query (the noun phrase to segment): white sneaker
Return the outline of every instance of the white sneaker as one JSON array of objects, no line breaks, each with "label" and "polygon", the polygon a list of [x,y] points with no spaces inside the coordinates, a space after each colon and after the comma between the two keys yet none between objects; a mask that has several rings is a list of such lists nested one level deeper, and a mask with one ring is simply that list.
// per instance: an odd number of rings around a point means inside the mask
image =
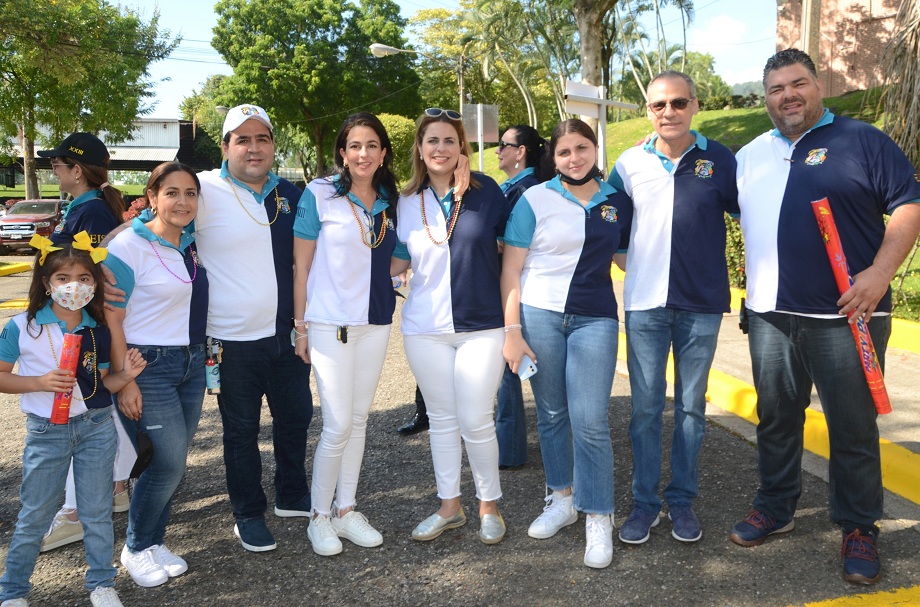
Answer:
[{"label": "white sneaker", "polygon": [[586,566],[594,568],[605,568],[612,562],[613,548],[612,540],[613,528],[610,515],[587,515],[586,520],[586,548],[584,562]]},{"label": "white sneaker", "polygon": [[28,607],[28,601],[24,598],[7,599],[1,603],[0,602],[0,607]]},{"label": "white sneaker", "polygon": [[331,523],[339,538],[344,538],[361,547],[375,547],[381,545],[383,541],[382,535],[374,528],[369,523],[365,515],[355,511],[351,511],[341,517],[331,518]]},{"label": "white sneaker", "polygon": [[311,519],[308,529],[308,538],[311,542],[313,551],[317,554],[323,556],[332,556],[341,553],[343,549],[342,545],[335,530],[332,525],[328,516],[322,515],[318,515]]},{"label": "white sneaker", "polygon": [[123,606],[114,587],[97,587],[91,592],[90,596],[91,604],[95,607],[123,607]]},{"label": "white sneaker", "polygon": [[556,491],[545,498],[546,505],[542,514],[529,526],[528,535],[536,539],[547,539],[553,536],[564,527],[575,523],[578,519],[578,513],[574,507],[574,495],[565,496]]},{"label": "white sneaker", "polygon": [[165,583],[169,578],[167,571],[155,561],[153,550],[157,547],[153,546],[136,553],[131,552],[125,544],[122,551],[120,560],[135,583],[143,587],[154,587]]},{"label": "white sneaker", "polygon": [[186,561],[171,551],[164,545],[155,545],[151,547],[154,562],[163,568],[170,578],[179,576],[188,570],[188,565]]},{"label": "white sneaker", "polygon": [[80,521],[70,521],[66,516],[74,510],[61,509],[55,516],[48,532],[42,540],[40,552],[44,552],[72,543],[82,541],[84,537],[84,530]]}]

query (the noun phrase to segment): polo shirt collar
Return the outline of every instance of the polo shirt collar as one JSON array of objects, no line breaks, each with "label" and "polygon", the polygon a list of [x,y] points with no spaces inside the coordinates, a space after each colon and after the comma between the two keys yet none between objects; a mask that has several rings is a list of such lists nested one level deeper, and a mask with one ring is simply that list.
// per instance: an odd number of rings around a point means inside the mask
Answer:
[{"label": "polo shirt collar", "polygon": [[102,198],[103,196],[101,190],[95,189],[91,189],[72,200],[69,204],[64,214],[65,218],[77,207],[90,200]]},{"label": "polo shirt collar", "polygon": [[527,167],[515,176],[510,178],[503,182],[500,186],[503,192],[507,192],[508,189],[524,178],[535,173],[534,167]]},{"label": "polo shirt collar", "polygon": [[[62,332],[67,332],[66,322],[58,318],[52,308],[52,301],[49,299],[44,306],[37,311],[35,318],[36,323],[40,325],[51,324],[57,324],[61,328]],[[80,321],[73,331],[74,333],[84,327],[95,328],[97,325],[96,321],[89,315],[84,307],[81,311],[82,317]]]},{"label": "polo shirt collar", "polygon": [[[383,191],[378,190],[376,194],[376,198],[370,211],[371,215],[375,216],[390,206],[387,198]],[[349,191],[345,194],[351,202],[358,205],[362,209],[366,210],[364,205],[356,195]],[[330,180],[338,193],[341,179],[339,175],[335,175],[330,178]]]},{"label": "polo shirt collar", "polygon": [[[166,247],[176,249],[175,245],[153,233],[146,224],[152,218],[144,220],[143,215],[133,219],[131,227],[138,236],[152,242],[157,242]],[[194,240],[192,233],[194,229],[194,223],[192,222],[182,230],[180,238],[180,245],[177,250],[184,251]]]},{"label": "polo shirt collar", "polygon": [[[816,123],[816,124],[809,129],[798,138],[797,141],[801,139],[805,135],[815,129],[832,124],[836,116],[828,109],[824,108],[822,116]],[[791,145],[795,143],[784,136],[780,132],[776,127],[774,130],[770,132],[772,137],[782,139]]]},{"label": "polo shirt collar", "polygon": [[[589,210],[602,203],[606,202],[609,196],[616,193],[616,189],[598,177],[593,178],[598,184],[600,189],[592,197],[585,209]],[[560,176],[556,175],[552,180],[548,181],[546,187],[562,195],[564,198],[581,206],[581,204],[569,191],[564,188]]]},{"label": "polo shirt collar", "polygon": [[229,171],[228,165],[228,161],[224,160],[221,167],[220,176],[223,179],[229,179],[237,186],[243,188],[252,193],[256,201],[261,204],[264,200],[275,187],[279,185],[280,181],[280,177],[271,171],[268,172],[266,182],[263,186],[261,192],[257,192],[249,186],[233,177]]}]

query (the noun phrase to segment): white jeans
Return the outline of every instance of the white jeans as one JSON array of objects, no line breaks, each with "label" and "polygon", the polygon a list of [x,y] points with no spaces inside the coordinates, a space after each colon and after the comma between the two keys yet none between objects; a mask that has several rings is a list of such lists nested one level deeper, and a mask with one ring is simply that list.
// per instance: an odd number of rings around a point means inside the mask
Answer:
[{"label": "white jeans", "polygon": [[461,436],[465,444],[478,498],[484,501],[498,500],[501,496],[498,466],[498,448],[494,423],[493,406],[505,364],[502,354],[504,336],[502,328],[467,333],[410,335],[404,336],[405,350],[409,364],[424,397],[430,422],[429,437],[439,497],[447,500],[460,496]]},{"label": "white jeans", "polygon": [[354,506],[357,486],[364,453],[368,413],[374,398],[385,357],[391,325],[349,326],[345,345],[337,339],[337,326],[312,322],[308,329],[310,358],[319,393],[323,424],[313,463],[311,498],[314,511],[327,516],[331,514],[334,496],[337,508],[342,509]]}]

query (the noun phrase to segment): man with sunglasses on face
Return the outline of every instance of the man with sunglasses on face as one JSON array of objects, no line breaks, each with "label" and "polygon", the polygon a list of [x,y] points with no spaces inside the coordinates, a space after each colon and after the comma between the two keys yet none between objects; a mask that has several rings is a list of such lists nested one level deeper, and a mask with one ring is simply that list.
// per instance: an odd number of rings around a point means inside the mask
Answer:
[{"label": "man with sunglasses on face", "polygon": [[693,81],[680,71],[665,71],[653,78],[647,88],[647,114],[656,132],[646,144],[629,149],[620,156],[608,180],[611,185],[626,192],[633,198],[634,210],[624,289],[627,359],[632,399],[630,434],[633,452],[632,490],[634,503],[632,512],[619,531],[619,539],[631,545],[648,541],[651,528],[658,525],[662,502],[658,495],[661,472],[662,418],[666,397],[666,368],[669,352],[673,347],[676,380],[674,394],[675,425],[670,456],[671,481],[664,491],[675,540],[694,543],[702,537],[701,525],[692,507],[698,492],[698,458],[705,430],[705,395],[723,313],[729,311],[729,289],[725,251],[726,237],[724,214],[738,215],[735,160],[731,150],[690,129],[692,119],[699,109]]},{"label": "man with sunglasses on face", "polygon": [[[775,129],[758,137],[738,152],[738,180],[742,232],[745,239],[750,348],[758,413],[757,444],[761,484],[748,516],[731,530],[730,541],[747,548],[760,545],[771,535],[792,531],[801,482],[804,421],[813,386],[817,387],[830,438],[830,517],[842,530],[843,579],[854,584],[875,584],[882,576],[876,543],[884,507],[877,416],[846,315],[853,311],[851,323],[864,316],[882,366],[891,326],[891,280],[917,237],[920,223],[920,175],[890,137],[866,123],[833,114],[824,107],[815,65],[805,52],[789,48],[770,57],[764,69],[765,105]],[[810,202],[828,198],[854,283],[841,297]]]}]

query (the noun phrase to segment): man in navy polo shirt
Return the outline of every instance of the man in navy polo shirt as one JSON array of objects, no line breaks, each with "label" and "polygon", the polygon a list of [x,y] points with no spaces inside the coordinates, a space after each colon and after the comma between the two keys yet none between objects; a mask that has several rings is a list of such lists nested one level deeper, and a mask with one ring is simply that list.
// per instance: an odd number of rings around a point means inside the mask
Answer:
[{"label": "man in navy polo shirt", "polygon": [[666,368],[669,351],[673,348],[676,379],[674,401],[675,424],[670,457],[671,480],[664,492],[672,525],[672,536],[682,542],[696,542],[702,537],[701,525],[692,507],[698,492],[698,458],[705,430],[705,395],[723,313],[729,311],[729,289],[725,251],[726,236],[725,213],[738,214],[735,158],[730,150],[690,129],[691,121],[699,108],[692,79],[679,71],[666,71],[653,78],[648,87],[647,113],[656,133],[649,142],[623,152],[608,180],[611,185],[627,192],[633,200],[634,210],[624,289],[629,377],[632,397],[630,432],[633,454],[632,494],[635,506],[619,532],[619,540],[631,544],[645,543],[658,523],[662,502],[658,495],[661,472],[662,418],[666,397]]},{"label": "man in navy polo shirt", "polygon": [[309,517],[311,507],[305,465],[307,431],[313,414],[309,382],[310,367],[295,355],[291,339],[293,324],[293,224],[302,190],[271,172],[275,150],[271,121],[263,108],[248,104],[232,108],[224,118],[222,149],[225,159],[221,168],[199,174],[201,194],[195,225],[199,255],[210,276],[208,336],[220,341],[223,352],[220,364],[221,386],[218,402],[223,424],[223,443],[228,490],[236,522],[234,531],[246,550],[258,552],[275,549],[276,543],[263,518],[268,502],[261,484],[262,464],[258,445],[262,399],[265,395],[272,418],[275,467],[275,515],[283,517]]},{"label": "man in navy polo shirt", "polygon": [[[883,497],[876,413],[846,317],[850,311],[865,317],[882,366],[891,326],[890,282],[920,232],[920,176],[901,150],[884,133],[865,123],[834,115],[822,106],[822,91],[813,61],[802,51],[787,48],[769,59],[763,72],[767,110],[776,128],[745,146],[738,154],[738,181],[741,222],[746,247],[747,306],[750,316],[750,345],[759,419],[757,439],[761,484],[749,515],[731,530],[730,541],[745,547],[761,545],[769,535],[792,531],[801,485],[803,426],[813,384],[817,389],[826,419],[830,441],[830,517],[843,531],[843,578],[850,583],[875,584],[881,577],[881,566],[876,547]],[[840,296],[810,202],[828,197],[855,284]]]}]

